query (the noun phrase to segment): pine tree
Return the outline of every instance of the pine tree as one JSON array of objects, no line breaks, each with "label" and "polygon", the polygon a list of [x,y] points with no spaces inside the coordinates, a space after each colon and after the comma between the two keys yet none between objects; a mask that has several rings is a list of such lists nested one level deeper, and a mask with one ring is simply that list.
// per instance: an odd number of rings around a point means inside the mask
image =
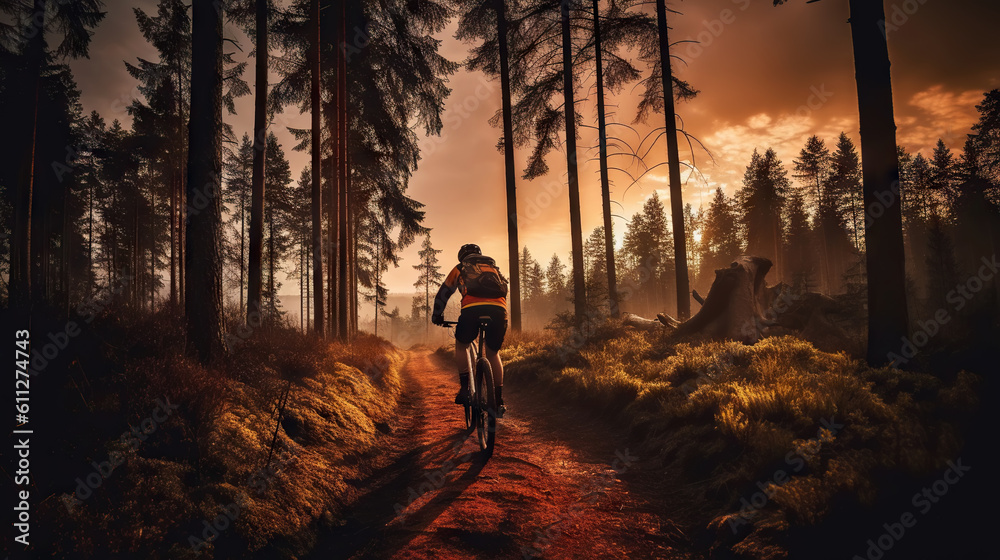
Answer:
[{"label": "pine tree", "polygon": [[701,209],[695,213],[691,204],[686,202],[683,213],[686,256],[689,270],[691,275],[696,277],[700,272],[701,263],[699,257],[698,244],[695,237],[695,233],[700,229],[704,216]]},{"label": "pine tree", "polygon": [[244,311],[246,302],[245,293],[247,274],[247,236],[249,224],[252,181],[253,145],[248,134],[244,134],[238,147],[234,149],[228,146],[224,148],[224,165],[225,190],[223,194],[223,201],[229,212],[228,228],[230,233],[226,237],[226,259],[239,270],[234,276],[239,292],[239,302],[241,315]]},{"label": "pine tree", "polygon": [[800,152],[799,157],[793,160],[795,174],[794,177],[800,180],[808,188],[807,196],[814,210],[814,214],[818,212],[818,207],[822,198],[825,185],[831,170],[830,153],[823,140],[814,135],[809,137],[804,148]]},{"label": "pine tree", "polygon": [[781,258],[782,236],[782,211],[790,185],[786,172],[773,149],[768,148],[762,157],[755,148],[743,179],[744,187],[737,192],[737,203],[741,211],[741,220],[746,234],[748,254],[772,259],[778,279],[785,278],[783,263]]},{"label": "pine tree", "polygon": [[902,167],[904,180],[902,184],[901,194],[904,231],[919,224],[925,224],[935,206],[932,200],[934,196],[932,191],[935,172],[932,168],[931,163],[919,152],[915,157],[905,157]]},{"label": "pine tree", "polygon": [[431,294],[444,279],[444,275],[440,271],[437,255],[443,252],[443,250],[434,249],[431,242],[429,231],[425,236],[418,254],[421,263],[412,266],[419,274],[414,286],[418,289],[423,288],[424,292],[420,311],[425,327],[425,332],[429,331],[430,317],[433,306]]},{"label": "pine tree", "polygon": [[527,246],[522,249],[519,259],[522,281],[522,294],[525,302],[538,302],[543,295],[544,276],[539,263],[532,256]]},{"label": "pine tree", "polygon": [[740,234],[738,214],[734,206],[734,202],[727,198],[722,189],[718,188],[715,193],[702,221],[702,234],[699,246],[700,271],[698,286],[708,288],[714,279],[714,270],[721,268],[726,268],[742,251],[743,242]]},{"label": "pine tree", "polygon": [[599,226],[592,231],[584,246],[585,276],[587,291],[587,307],[592,310],[599,309],[606,313],[609,309],[607,295],[607,264],[605,248],[605,240],[603,226]]},{"label": "pine tree", "polygon": [[811,286],[813,255],[813,250],[810,244],[810,229],[808,217],[805,206],[805,197],[802,189],[794,189],[787,199],[787,207],[785,211],[785,229],[783,237],[785,257],[785,275],[793,289],[799,292],[808,291]]},{"label": "pine tree", "polygon": [[222,316],[222,260],[221,256],[222,212],[221,196],[205,197],[204,188],[221,189],[221,151],[223,136],[222,108],[223,104],[223,9],[207,1],[197,1],[193,3],[192,31],[191,124],[189,128],[189,145],[186,188],[187,200],[198,206],[197,197],[207,198],[201,209],[188,215],[185,254],[185,307],[187,323],[187,340],[189,351],[197,356],[201,364],[208,364],[220,358],[224,351]]},{"label": "pine tree", "polygon": [[939,309],[946,308],[950,305],[947,301],[947,295],[958,283],[957,265],[955,261],[954,248],[952,241],[946,230],[946,223],[938,214],[933,213],[929,219],[925,265],[927,278],[927,297],[928,309],[931,317]]},{"label": "pine tree", "polygon": [[80,183],[86,194],[87,202],[86,250],[87,256],[85,295],[92,293],[96,278],[95,242],[98,232],[96,212],[100,211],[97,204],[101,189],[101,162],[103,151],[103,140],[106,133],[106,125],[104,120],[96,111],[92,111],[82,128],[82,144]]},{"label": "pine tree", "polygon": [[901,178],[900,193],[901,213],[903,221],[904,249],[906,256],[906,273],[915,293],[923,293],[926,289],[926,277],[923,273],[923,264],[927,260],[928,234],[928,199],[930,195],[931,168],[927,159],[919,153],[914,156],[900,148],[900,162]]},{"label": "pine tree", "polygon": [[553,254],[546,269],[545,274],[546,295],[549,300],[552,307],[553,313],[563,311],[566,307],[568,297],[565,273],[565,267],[557,255]]},{"label": "pine tree", "polygon": [[[17,188],[14,200],[14,224],[9,291],[11,306],[26,304],[37,296],[46,298],[45,267],[49,261],[49,243],[44,222],[48,217],[48,195],[35,181],[45,168],[43,161],[63,161],[65,154],[49,159],[40,158],[39,142],[46,141],[45,112],[41,105],[49,96],[45,86],[54,75],[65,71],[65,67],[54,65],[56,59],[87,57],[93,28],[105,17],[101,0],[81,0],[74,2],[54,2],[50,0],[33,0],[29,2],[9,3],[2,8],[5,13],[14,15],[20,25],[6,26],[12,49],[18,52],[18,78],[6,87],[18,90],[11,97],[21,103],[27,100],[21,115],[13,120],[17,125],[15,152],[25,159],[18,164],[9,166],[25,170],[16,181]],[[49,48],[49,40],[58,40],[54,49]],[[33,284],[40,284],[38,293],[32,293]]]},{"label": "pine tree", "polygon": [[674,249],[664,206],[655,192],[645,202],[641,211],[631,219],[624,235],[622,250],[625,264],[623,275],[635,289],[629,298],[636,302],[632,309],[645,314],[654,314],[665,310],[669,313],[675,313],[673,298],[669,297],[674,291],[675,272],[673,259]]},{"label": "pine tree", "polygon": [[[190,110],[191,36],[191,19],[188,6],[180,0],[159,0],[156,15],[149,15],[139,8],[132,8],[138,27],[146,40],[157,50],[159,61],[151,61],[138,58],[135,64],[125,62],[128,73],[139,82],[138,90],[146,100],[134,99],[127,109],[133,118],[133,130],[140,138],[147,159],[156,171],[151,189],[159,185],[169,203],[169,222],[171,289],[171,302],[175,303],[183,270],[184,209],[189,205],[185,200],[182,187],[188,153],[188,122]],[[229,114],[235,114],[235,99],[248,94],[249,89],[242,76],[247,64],[235,61],[232,52],[222,54],[223,89],[222,103]],[[223,122],[223,137],[226,142],[236,142],[231,125]]]},{"label": "pine tree", "polygon": [[941,139],[939,139],[933,151],[930,163],[930,174],[929,187],[931,191],[929,198],[929,213],[934,212],[940,215],[947,208],[944,204],[954,199],[957,193],[955,191],[957,185],[958,173],[957,164],[953,155]]},{"label": "pine tree", "polygon": [[[840,258],[834,256],[831,247],[836,241],[841,224],[837,197],[828,192],[828,181],[831,170],[831,157],[824,141],[814,134],[807,141],[798,158],[794,160],[794,175],[802,184],[804,188],[803,194],[812,209],[813,223],[813,238],[817,243],[818,253],[813,260],[816,264],[820,290],[828,293],[834,291],[840,269]],[[793,283],[797,282],[793,276]]]},{"label": "pine tree", "polygon": [[264,204],[264,238],[263,257],[265,282],[262,293],[263,316],[272,323],[276,322],[283,313],[280,308],[277,292],[282,287],[277,277],[293,245],[292,232],[298,223],[298,217],[292,216],[291,212],[295,205],[293,192],[290,188],[292,181],[290,165],[276,136],[271,132],[266,140],[265,167],[265,181],[267,185]]},{"label": "pine tree", "polygon": [[854,247],[859,250],[864,250],[864,208],[861,181],[861,173],[860,160],[854,145],[846,133],[841,132],[837,144],[836,149],[831,158],[831,172],[828,182],[828,190],[833,198],[837,203],[838,212],[845,217],[849,234],[853,240]]},{"label": "pine tree", "polygon": [[[961,270],[971,273],[981,267],[981,257],[994,254],[1000,245],[1000,88],[985,92],[983,99],[976,107],[980,115],[965,143],[957,193],[952,202],[953,238],[957,262]],[[984,303],[983,316],[1000,317],[1000,282],[994,278],[992,303]],[[996,330],[980,332],[984,341],[996,338]]]}]

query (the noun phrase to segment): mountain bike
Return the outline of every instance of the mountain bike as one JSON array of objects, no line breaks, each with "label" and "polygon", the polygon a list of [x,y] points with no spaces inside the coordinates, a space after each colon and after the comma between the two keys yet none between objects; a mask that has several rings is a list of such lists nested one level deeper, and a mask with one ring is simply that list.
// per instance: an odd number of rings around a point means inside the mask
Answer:
[{"label": "mountain bike", "polygon": [[[494,446],[496,429],[496,403],[493,376],[491,366],[485,356],[485,330],[491,320],[488,316],[479,317],[479,332],[477,341],[469,345],[467,353],[470,366],[470,371],[474,372],[474,379],[468,383],[469,395],[464,410],[465,425],[467,430],[476,429],[480,448],[484,452],[492,452]],[[444,321],[440,326],[449,327],[456,326],[458,322]]]}]

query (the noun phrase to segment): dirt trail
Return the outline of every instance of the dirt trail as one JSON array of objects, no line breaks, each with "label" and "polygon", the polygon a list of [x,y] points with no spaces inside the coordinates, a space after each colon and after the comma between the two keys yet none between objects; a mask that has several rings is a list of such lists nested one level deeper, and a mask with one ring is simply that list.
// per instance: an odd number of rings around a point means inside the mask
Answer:
[{"label": "dirt trail", "polygon": [[510,412],[499,423],[495,453],[487,462],[480,455],[474,434],[467,436],[458,406],[452,404],[458,381],[452,367],[425,350],[411,351],[403,373],[404,389],[395,423],[390,427],[371,477],[352,482],[365,490],[348,514],[347,524],[321,536],[312,558],[396,558],[411,559],[492,558],[649,558],[682,559],[690,557],[676,548],[685,542],[669,520],[670,503],[646,500],[643,496],[662,495],[649,490],[662,482],[634,451],[628,450],[622,435],[576,411],[554,405],[535,391],[508,383],[504,395]]}]

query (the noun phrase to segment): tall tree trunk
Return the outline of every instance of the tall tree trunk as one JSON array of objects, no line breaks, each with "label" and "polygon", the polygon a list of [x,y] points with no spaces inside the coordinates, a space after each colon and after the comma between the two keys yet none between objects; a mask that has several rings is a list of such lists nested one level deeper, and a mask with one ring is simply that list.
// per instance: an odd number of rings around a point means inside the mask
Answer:
[{"label": "tall tree trunk", "polygon": [[185,269],[187,200],[186,191],[183,184],[187,173],[186,162],[184,126],[189,124],[186,120],[185,109],[183,99],[183,74],[179,63],[175,70],[178,85],[177,108],[177,126],[178,158],[177,167],[178,171],[177,180],[176,216],[177,278],[177,287],[176,294],[180,301],[176,303],[185,306]]},{"label": "tall tree trunk", "polygon": [[[186,309],[187,263],[187,245],[188,237],[187,233],[188,225],[188,212],[187,203],[188,197],[187,188],[179,189],[178,212],[178,295],[180,299],[180,305]],[[181,177],[186,177],[189,171],[188,166],[183,166]],[[187,154],[190,160],[190,146]],[[190,134],[190,124],[189,122],[188,133]]]},{"label": "tall tree trunk", "polygon": [[143,302],[142,291],[142,284],[143,276],[141,272],[142,263],[140,254],[141,250],[141,241],[139,233],[140,196],[141,198],[137,181],[136,188],[136,192],[133,199],[132,232],[132,246],[130,268],[130,272],[135,280],[130,291],[131,293],[131,305],[137,308],[141,308]]},{"label": "tall tree trunk", "polygon": [[252,173],[251,214],[249,258],[248,272],[249,278],[247,300],[248,300],[246,320],[248,325],[258,324],[261,319],[261,271],[263,220],[265,197],[265,169],[267,134],[267,115],[266,111],[268,80],[268,27],[267,0],[256,0],[255,26],[256,30],[256,70],[253,167]]},{"label": "tall tree trunk", "polygon": [[156,248],[156,240],[155,236],[156,226],[156,196],[155,192],[151,187],[150,194],[150,218],[148,222],[149,226],[150,248],[150,280],[149,284],[150,300],[150,312],[155,311],[155,292]]},{"label": "tall tree trunk", "polygon": [[40,76],[36,81],[30,145],[27,147],[26,154],[29,160],[24,173],[19,181],[17,192],[17,201],[15,209],[15,228],[12,249],[9,301],[12,306],[20,304],[28,305],[32,298],[33,259],[32,254],[33,195],[38,121],[38,107],[40,99]]},{"label": "tall tree trunk", "polygon": [[222,334],[222,271],[221,262],[222,218],[221,187],[223,13],[218,4],[209,0],[194,0],[192,14],[191,122],[189,130],[187,197],[194,206],[188,214],[185,258],[185,302],[188,332],[188,349],[196,354],[204,365],[222,356],[224,348]]},{"label": "tall tree trunk", "polygon": [[[327,334],[332,340],[338,338],[337,325],[337,255],[339,248],[337,242],[338,235],[337,226],[338,203],[337,190],[338,171],[336,162],[338,155],[336,145],[337,141],[336,126],[334,122],[336,100],[327,107],[327,125],[330,132],[331,153],[330,164],[327,168],[328,180],[326,201],[327,209],[327,247],[325,252],[327,281],[327,305],[326,316],[328,317]],[[336,87],[332,95],[336,98]]]},{"label": "tall tree trunk", "polygon": [[177,264],[176,256],[177,236],[177,202],[178,198],[177,193],[179,180],[180,176],[176,166],[171,171],[170,200],[170,214],[169,218],[170,222],[170,286],[169,290],[170,304],[174,308],[177,304]]},{"label": "tall tree trunk", "polygon": [[430,287],[430,275],[431,271],[429,261],[426,265],[426,272],[427,276],[425,279],[425,304],[423,311],[425,322],[425,343],[429,337],[430,313],[430,299],[429,295]]},{"label": "tall tree trunk", "polygon": [[[350,338],[349,316],[352,302],[349,290],[349,280],[352,276],[349,271],[349,260],[351,244],[349,228],[348,195],[350,170],[349,163],[348,104],[346,50],[338,49],[337,63],[338,67],[337,77],[338,101],[337,112],[339,116],[337,133],[339,137],[338,148],[338,235],[339,239],[338,250],[338,296],[339,304],[337,321],[338,325],[337,329],[341,342],[347,342]],[[342,0],[340,4],[341,13],[339,30],[341,39],[346,40],[347,2]]]},{"label": "tall tree trunk", "polygon": [[37,180],[41,170],[33,164],[39,155],[35,152],[32,156],[31,203],[30,235],[32,241],[30,250],[31,266],[31,293],[33,298],[38,301],[49,301],[49,260],[51,240],[50,230],[49,201],[51,194],[50,189],[46,189],[47,183]]},{"label": "tall tree trunk", "polygon": [[310,244],[309,234],[307,233],[303,241],[305,256],[304,255],[305,263],[306,278],[305,285],[305,295],[306,299],[305,310],[305,331],[306,333],[310,332],[311,326],[311,283],[311,260],[309,254],[308,248]]},{"label": "tall tree trunk", "polygon": [[299,247],[299,265],[300,279],[299,283],[300,293],[300,331],[304,333],[304,318],[305,312],[304,305],[305,301],[304,286],[304,282],[306,277],[305,266],[305,259],[301,244]]},{"label": "tall tree trunk", "polygon": [[339,1],[329,7],[330,12],[329,16],[330,28],[334,35],[334,45],[332,59],[334,70],[334,86],[331,90],[332,102],[328,105],[327,124],[329,129],[331,153],[329,175],[328,206],[328,228],[329,248],[327,254],[329,335],[333,339],[339,339],[339,306],[343,305],[339,297],[339,255],[342,249],[340,243],[339,218],[341,169],[342,165],[340,143],[342,139],[341,131],[340,82],[342,75],[341,61],[342,55],[341,45],[344,40],[341,33],[342,21],[342,8]]},{"label": "tall tree trunk", "polygon": [[[95,186],[91,184],[88,190],[88,208],[89,212],[88,227],[88,266],[87,287],[85,297],[89,297],[93,289],[93,279],[95,275],[94,268],[93,248],[94,222],[94,190]],[[91,167],[93,170],[93,154],[91,151]]]},{"label": "tall tree trunk", "polygon": [[690,300],[683,205],[681,189],[680,166],[674,103],[672,70],[670,57],[665,0],[656,0],[659,35],[659,46],[665,121],[670,189],[671,215],[673,230],[678,314],[680,319],[684,320],[690,316]]},{"label": "tall tree trunk", "polygon": [[68,209],[69,203],[70,191],[68,188],[64,190],[62,205],[62,231],[60,247],[61,251],[60,282],[63,290],[62,297],[62,307],[65,311],[68,318],[70,311],[70,263],[69,240],[71,233],[70,221],[68,217]]},{"label": "tall tree trunk", "polygon": [[[886,38],[879,26],[885,21],[883,1],[850,0],[850,16],[858,93],[861,140],[863,187],[865,209],[884,208],[884,215],[872,215],[866,222],[865,233],[868,282],[868,338],[867,361],[872,366],[882,365],[889,361],[888,354],[899,349],[907,333],[908,321],[905,287],[905,268],[900,197],[903,188],[900,184],[892,100],[890,68]],[[882,203],[891,199],[890,205]]]},{"label": "tall tree trunk", "polygon": [[380,256],[381,234],[381,229],[379,229],[379,236],[376,241],[376,246],[374,258],[374,271],[375,277],[373,293],[374,291],[374,336],[378,336],[379,301],[379,293],[378,289],[380,284]]},{"label": "tall tree trunk", "polygon": [[[117,226],[112,226],[110,220],[106,220],[107,226],[108,224],[110,245],[108,249],[108,258],[109,262],[108,275],[108,286],[110,287],[114,282],[117,276],[118,268],[118,251],[119,247],[118,240],[118,230]],[[112,203],[110,208],[117,208],[117,189],[112,189]]]},{"label": "tall tree trunk", "polygon": [[[570,220],[572,247],[575,319],[579,324],[584,319],[586,307],[586,297],[583,256],[582,223],[581,218],[575,130],[575,107],[573,83],[572,43],[570,23],[569,2],[560,3],[561,9],[563,69],[564,85],[564,104],[569,197]],[[515,257],[514,265],[518,262]]]},{"label": "tall tree trunk", "polygon": [[351,305],[350,314],[350,336],[352,340],[357,335],[359,328],[358,320],[359,302],[359,294],[357,276],[358,271],[357,266],[357,258],[358,244],[356,228],[357,213],[356,208],[356,198],[355,194],[349,192],[349,239],[351,239],[351,254],[349,260]]},{"label": "tall tree trunk", "polygon": [[510,83],[508,37],[504,0],[494,0],[494,9],[496,14],[501,78],[505,168],[508,242],[510,284],[509,301],[511,328],[515,331],[520,331],[522,322],[520,282],[516,187]]},{"label": "tall tree trunk", "polygon": [[240,312],[245,315],[246,311],[244,295],[244,291],[246,287],[246,273],[247,271],[245,249],[246,251],[246,229],[245,225],[246,221],[246,202],[245,195],[242,195],[240,203],[240,220],[241,224],[240,237],[240,258],[239,262],[240,270],[240,281],[239,285],[240,295]]},{"label": "tall tree trunk", "polygon": [[314,331],[321,337],[325,335],[324,322],[323,284],[323,268],[322,203],[320,145],[321,128],[320,61],[321,46],[320,41],[320,9],[319,0],[311,0],[312,20],[312,41],[309,60],[311,75],[311,111],[312,193],[312,226],[314,285]]},{"label": "tall tree trunk", "polygon": [[275,261],[274,224],[273,207],[268,212],[268,304],[267,309],[268,325],[274,325],[277,316],[276,309],[277,306],[275,288]]},{"label": "tall tree trunk", "polygon": [[611,317],[618,317],[619,313],[613,228],[610,200],[610,186],[607,156],[607,139],[605,105],[604,99],[602,49],[600,25],[599,0],[593,0],[595,49],[599,145],[599,157],[602,194],[602,205],[605,240],[605,251],[608,292],[609,310]]},{"label": "tall tree trunk", "polygon": [[[39,217],[34,211],[35,195],[36,152],[38,133],[39,107],[41,99],[41,77],[45,60],[45,50],[44,33],[40,32],[30,39],[25,49],[28,56],[28,63],[34,82],[34,89],[30,143],[24,152],[28,160],[24,173],[19,178],[15,211],[15,223],[12,250],[9,301],[9,305],[29,304],[34,297],[32,284],[36,262],[32,254],[32,227]],[[40,15],[39,27],[44,31],[47,0],[34,0],[34,15]],[[35,239],[35,245],[40,241]]]}]

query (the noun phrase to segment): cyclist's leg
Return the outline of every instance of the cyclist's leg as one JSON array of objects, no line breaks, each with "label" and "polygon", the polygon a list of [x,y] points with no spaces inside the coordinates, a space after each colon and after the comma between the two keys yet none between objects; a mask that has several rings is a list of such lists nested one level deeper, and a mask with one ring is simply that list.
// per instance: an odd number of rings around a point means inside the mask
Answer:
[{"label": "cyclist's leg", "polygon": [[473,316],[463,310],[459,317],[455,330],[456,345],[455,352],[455,359],[459,374],[460,388],[455,400],[456,404],[465,404],[470,376],[471,366],[467,352],[470,344],[474,341],[478,334],[478,322]]},{"label": "cyclist's leg", "polygon": [[499,355],[498,351],[494,350],[487,345],[486,348],[486,357],[490,364],[494,379],[494,383],[495,387],[500,388],[503,386],[503,368],[501,359]]},{"label": "cyclist's leg", "polygon": [[507,318],[506,309],[502,307],[495,307],[489,310],[491,321],[486,333],[485,346],[486,357],[490,364],[494,380],[495,393],[498,405],[502,410],[498,411],[501,418],[503,413],[502,408],[504,403],[502,394],[503,384],[503,366],[498,352],[502,347],[507,328]]},{"label": "cyclist's leg", "polygon": [[468,353],[469,343],[464,343],[456,339],[455,350],[455,361],[460,376],[464,376],[467,380],[470,369]]}]

